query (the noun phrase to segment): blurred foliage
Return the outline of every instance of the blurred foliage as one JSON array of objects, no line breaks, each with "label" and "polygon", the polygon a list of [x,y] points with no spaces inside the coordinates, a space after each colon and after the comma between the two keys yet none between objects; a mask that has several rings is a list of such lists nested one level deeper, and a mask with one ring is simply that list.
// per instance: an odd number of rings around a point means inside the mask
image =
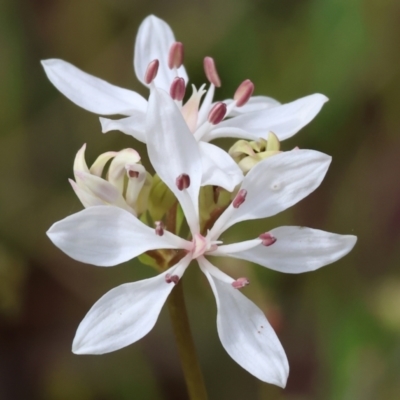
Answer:
[{"label": "blurred foliage", "polygon": [[[76,327],[94,301],[117,284],[150,276],[154,271],[136,261],[110,269],[82,265],[68,258],[52,245],[44,233],[52,223],[82,208],[66,181],[72,174],[73,157],[84,142],[90,143],[87,154],[89,164],[100,152],[135,147],[146,162],[145,147],[117,131],[102,136],[98,118],[67,101],[47,80],[39,62],[41,58],[63,58],[90,73],[122,87],[128,87],[147,95],[132,73],[133,40],[141,20],[151,12],[166,20],[186,47],[186,65],[193,84],[203,84],[202,58],[206,55],[215,57],[223,85],[216,95],[221,99],[231,96],[238,84],[247,77],[255,83],[256,94],[265,94],[286,102],[319,91],[331,99],[314,121],[293,138],[282,143],[283,150],[295,147],[318,149],[334,156],[332,166],[320,189],[292,209],[266,221],[247,222],[228,230],[223,239],[227,242],[251,237],[253,233],[286,224],[297,224],[335,232],[356,234],[360,240],[352,253],[339,262],[315,272],[296,276],[281,274],[235,260],[215,260],[233,276],[249,275],[253,283],[243,291],[264,310],[286,348],[291,368],[287,389],[283,390],[259,382],[235,364],[223,350],[216,333],[214,298],[197,268],[191,268],[185,278],[189,312],[211,399],[343,400],[397,400],[400,396],[400,249],[400,188],[398,174],[400,166],[400,119],[398,110],[400,86],[400,53],[398,49],[400,2],[393,0],[212,0],[147,0],[1,0],[0,5],[0,173],[2,189],[0,193],[0,399],[11,400],[186,399],[185,388],[167,315],[163,313],[155,328],[145,339],[121,351],[100,357],[76,356],[69,352]],[[233,143],[229,140],[218,142],[227,149]]]}]

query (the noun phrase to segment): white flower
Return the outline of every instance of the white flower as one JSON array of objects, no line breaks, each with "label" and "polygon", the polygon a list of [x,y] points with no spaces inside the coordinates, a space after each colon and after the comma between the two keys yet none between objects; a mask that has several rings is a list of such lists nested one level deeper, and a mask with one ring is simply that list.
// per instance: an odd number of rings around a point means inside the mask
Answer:
[{"label": "white flower", "polygon": [[[197,140],[204,171],[202,185],[214,185],[221,186],[230,191],[243,179],[242,171],[223,150],[208,142],[221,137],[230,137],[257,140],[261,138],[267,139],[269,130],[274,132],[281,141],[292,136],[313,119],[327,100],[326,96],[319,94],[313,94],[284,105],[271,98],[263,96],[250,97],[254,86],[250,81],[244,81],[235,93],[234,100],[227,100],[223,103],[213,104],[215,85],[220,86],[220,81],[213,60],[209,57],[205,57],[205,71],[210,84],[207,92],[204,84],[197,90],[193,85],[193,96],[182,106],[182,100],[188,80],[183,64],[183,45],[177,42],[169,25],[155,16],[149,16],[144,20],[139,29],[135,46],[134,68],[138,80],[149,87],[146,75],[149,64],[155,60],[159,61],[158,73],[154,79],[154,85],[171,93],[185,118],[187,124]],[[117,120],[100,118],[103,131],[119,130],[134,137],[142,142],[146,142],[145,123],[148,102],[138,93],[115,86],[82,71],[67,62],[56,59],[42,61],[47,76],[57,89],[72,101],[87,110],[102,115],[122,114],[129,117]],[[213,107],[219,107],[219,118],[210,118]],[[219,173],[214,176],[209,172],[217,169]],[[221,176],[229,177],[230,179],[217,180]],[[200,107],[201,98],[205,95],[204,99]]]},{"label": "white flower", "polygon": [[222,344],[230,356],[245,369],[261,380],[284,387],[288,376],[288,363],[284,350],[262,311],[237,290],[248,283],[246,277],[232,278],[208,262],[207,255],[226,256],[252,261],[281,272],[298,273],[314,270],[338,260],[351,250],[357,239],[353,236],[343,236],[302,227],[282,227],[274,229],[248,241],[224,245],[220,239],[221,234],[232,225],[242,221],[272,216],[297,203],[319,186],[328,168],[331,158],[320,152],[309,150],[298,150],[282,153],[260,162],[247,174],[235,199],[205,236],[200,233],[198,199],[202,176],[201,158],[199,148],[178,107],[165,91],[152,88],[145,130],[153,137],[148,142],[149,158],[156,172],[176,196],[184,211],[192,236],[192,241],[185,240],[157,226],[151,229],[126,210],[112,206],[91,207],[57,222],[49,229],[48,234],[53,243],[74,259],[99,266],[114,266],[152,249],[182,249],[186,254],[177,264],[155,277],[141,281],[124,284],[113,289],[96,302],[80,324],[73,343],[73,352],[80,354],[100,354],[117,350],[140,339],[153,328],[162,307],[173,287],[180,279],[191,261],[195,258],[208,280],[215,296],[218,310],[217,329]]}]

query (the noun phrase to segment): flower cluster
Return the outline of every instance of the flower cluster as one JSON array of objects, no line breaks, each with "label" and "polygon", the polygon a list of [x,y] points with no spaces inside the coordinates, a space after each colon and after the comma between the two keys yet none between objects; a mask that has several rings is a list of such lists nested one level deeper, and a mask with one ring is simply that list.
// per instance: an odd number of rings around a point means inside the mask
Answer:
[{"label": "flower cluster", "polygon": [[[230,356],[245,369],[262,381],[285,387],[289,369],[285,353],[275,333],[261,310],[238,290],[250,282],[244,277],[231,278],[207,260],[209,256],[222,256],[250,261],[280,272],[300,273],[314,270],[338,260],[351,250],[357,240],[354,236],[340,235],[302,227],[286,226],[259,233],[254,239],[225,245],[220,237],[228,228],[242,221],[269,217],[275,215],[300,201],[318,187],[326,174],[331,158],[325,154],[311,150],[281,151],[279,141],[290,137],[313,119],[327,99],[324,95],[316,94],[282,105],[271,98],[260,96],[252,97],[254,86],[248,79],[239,86],[232,99],[221,102],[213,102],[214,91],[221,83],[214,60],[208,56],[204,60],[204,70],[210,86],[193,87],[191,97],[183,104],[188,81],[183,62],[184,49],[182,43],[176,42],[172,30],[164,21],[151,15],[142,22],[136,40],[134,65],[137,78],[151,90],[148,101],[134,92],[114,86],[92,76],[61,60],[45,60],[43,64],[48,77],[60,91],[79,106],[101,115],[121,114],[128,117],[117,120],[99,118],[104,132],[119,130],[147,144],[147,152],[156,175],[152,178],[140,163],[140,155],[132,149],[102,154],[89,170],[84,159],[85,146],[78,152],[74,165],[75,182],[70,182],[85,209],[54,224],[47,233],[54,244],[75,260],[99,266],[113,266],[144,254],[153,259],[161,270],[157,276],[141,281],[123,284],[111,290],[96,302],[80,324],[73,343],[73,352],[80,354],[102,354],[122,348],[140,339],[152,329],[167,298],[192,261],[196,261],[209,282],[217,303],[217,329],[222,344]],[[217,138],[228,137],[241,138],[228,153],[209,142]],[[187,239],[178,236],[177,207],[183,211],[190,233]],[[167,220],[172,214],[174,218],[173,229]],[[103,170],[110,161],[107,173]]]}]

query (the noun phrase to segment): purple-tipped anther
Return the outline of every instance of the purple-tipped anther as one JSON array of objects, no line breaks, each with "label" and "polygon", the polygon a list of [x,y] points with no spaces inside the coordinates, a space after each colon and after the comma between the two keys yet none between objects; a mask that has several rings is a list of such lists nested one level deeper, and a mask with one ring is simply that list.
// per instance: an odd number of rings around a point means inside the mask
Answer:
[{"label": "purple-tipped anther", "polygon": [[184,53],[184,47],[182,43],[180,42],[176,42],[171,45],[169,52],[168,59],[168,66],[170,69],[177,68],[181,67],[183,63]]},{"label": "purple-tipped anther", "polygon": [[276,242],[277,240],[272,234],[267,232],[260,235],[259,238],[260,239],[262,240],[262,244],[265,246],[270,246]]},{"label": "purple-tipped anther", "polygon": [[157,221],[153,224],[155,224],[155,231],[156,235],[161,236],[165,235],[164,234],[164,225],[162,221]]},{"label": "purple-tipped anther", "polygon": [[151,61],[148,66],[145,75],[144,80],[146,84],[150,84],[156,77],[158,72],[159,65],[159,61],[160,60],[156,59],[152,61]]},{"label": "purple-tipped anther", "polygon": [[254,89],[254,84],[248,79],[247,79],[240,84],[236,91],[234,95],[234,99],[236,102],[236,107],[240,107],[247,103],[253,93]]},{"label": "purple-tipped anther", "polygon": [[240,289],[246,286],[250,283],[249,279],[244,277],[240,277],[242,278],[239,278],[233,282],[232,283],[231,285],[236,289]]},{"label": "purple-tipped anther", "polygon": [[241,189],[237,194],[232,203],[232,206],[235,208],[239,208],[240,205],[244,203],[245,200],[247,195],[247,191],[245,189]]},{"label": "purple-tipped anther", "polygon": [[176,285],[179,281],[180,279],[178,275],[174,275],[166,274],[165,279],[166,283],[174,283]]},{"label": "purple-tipped anther", "polygon": [[184,79],[179,77],[175,77],[170,87],[170,94],[173,100],[177,100],[180,101],[184,98],[186,88]]},{"label": "purple-tipped anther", "polygon": [[204,64],[204,70],[207,78],[209,82],[213,84],[214,86],[219,87],[221,86],[221,81],[218,74],[215,64],[214,59],[210,57],[206,57],[205,56],[203,66]]},{"label": "purple-tipped anther", "polygon": [[226,104],[222,102],[219,102],[214,105],[210,111],[208,116],[208,120],[211,124],[216,125],[221,122],[224,118],[226,114],[227,110],[227,108]]},{"label": "purple-tipped anther", "polygon": [[185,174],[180,174],[176,179],[176,184],[177,188],[181,191],[188,188],[190,185],[190,179],[189,175]]}]

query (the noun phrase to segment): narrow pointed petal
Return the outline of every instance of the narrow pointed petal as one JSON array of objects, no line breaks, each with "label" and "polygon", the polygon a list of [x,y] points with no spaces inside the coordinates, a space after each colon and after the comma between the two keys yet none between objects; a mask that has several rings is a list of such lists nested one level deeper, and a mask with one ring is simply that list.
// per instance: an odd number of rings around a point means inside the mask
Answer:
[{"label": "narrow pointed petal", "polygon": [[70,216],[52,225],[47,234],[53,243],[73,259],[98,266],[114,266],[129,260],[149,250],[157,249],[178,248],[190,249],[190,243],[166,231],[162,237],[156,235],[154,229],[149,228],[133,215],[121,208],[110,206],[97,206],[88,208]]},{"label": "narrow pointed petal", "polygon": [[131,148],[128,148],[120,151],[110,164],[107,177],[109,182],[114,186],[122,193],[124,190],[124,186],[125,184],[124,179],[127,173],[126,166],[129,165],[134,165],[140,161],[140,157],[139,153],[135,150]]},{"label": "narrow pointed petal", "polygon": [[[270,97],[264,96],[252,96],[246,104],[241,107],[236,107],[230,112],[229,116],[236,116],[249,113],[251,112],[263,110],[278,106],[282,103]],[[225,100],[223,101],[228,105],[234,100],[229,99]]]},{"label": "narrow pointed petal", "polygon": [[58,59],[51,59],[41,61],[47,76],[56,88],[70,100],[79,106],[94,113],[104,115],[111,115],[115,114],[130,115],[137,111],[145,112],[147,103],[145,99],[137,93],[129,90],[112,85],[103,80],[86,73],[69,63]]},{"label": "narrow pointed petal", "polygon": [[217,317],[217,328],[222,345],[230,356],[242,367],[261,381],[267,382],[285,388],[289,370],[287,358],[280,342],[262,311],[239,291],[230,284],[219,280],[213,277],[204,266],[202,269],[208,280],[215,296],[218,310]]},{"label": "narrow pointed petal", "polygon": [[[175,285],[173,282],[166,283],[166,274],[172,275],[178,266],[176,265],[166,271],[152,278],[132,283],[123,284],[111,290],[96,302],[84,318],[78,328],[74,339],[72,349],[75,354],[102,354],[111,352],[127,346],[142,338],[154,327],[164,303]],[[187,257],[178,262],[187,268],[191,258]]]},{"label": "narrow pointed petal", "polygon": [[260,137],[266,139],[269,131],[274,132],[280,141],[290,138],[306,125],[318,114],[324,103],[328,100],[327,97],[321,94],[313,94],[289,103],[240,115],[223,121],[203,137],[203,140],[208,141],[223,137],[232,137],[253,140],[258,140]]},{"label": "narrow pointed petal", "polygon": [[233,191],[236,186],[243,180],[243,173],[239,167],[227,152],[212,144],[204,142],[198,142],[200,152],[202,159],[202,166],[203,170],[202,181],[202,186],[210,185],[219,186],[229,191]]},{"label": "narrow pointed petal", "polygon": [[315,190],[323,180],[332,158],[326,154],[311,150],[295,150],[275,155],[258,163],[244,178],[241,187],[247,194],[244,202],[236,209],[232,203],[215,223],[210,233],[212,238],[218,238],[220,234],[231,226],[241,221],[264,218],[275,215],[297,203]]},{"label": "narrow pointed petal", "polygon": [[120,191],[116,187],[106,180],[94,175],[78,171],[74,171],[75,176],[79,179],[79,186],[80,186],[102,200],[104,203],[120,207],[130,212],[134,213],[133,209],[127,205]]},{"label": "narrow pointed petal", "polygon": [[116,130],[124,133],[133,137],[141,142],[146,143],[145,126],[146,113],[139,111],[133,115],[129,117],[116,120],[109,119],[102,117],[99,118],[101,125],[102,129],[102,133],[107,133],[107,132]]},{"label": "narrow pointed petal", "polygon": [[[198,199],[202,173],[202,166],[200,153],[198,144],[189,130],[185,122],[179,109],[168,93],[158,89],[152,89],[150,95],[148,112],[146,122],[146,133],[148,137],[148,152],[151,163],[159,176],[168,186],[177,198],[183,209],[190,228],[193,234],[199,233],[198,216]],[[190,186],[180,191],[176,184],[176,180],[181,174],[186,174],[190,179]]]},{"label": "narrow pointed petal", "polygon": [[187,85],[188,79],[184,66],[179,67],[176,74],[174,69],[169,69],[168,64],[169,51],[172,44],[176,42],[173,32],[167,23],[151,14],[142,23],[139,28],[135,43],[134,60],[134,67],[136,75],[139,81],[148,86],[144,81],[145,73],[150,62],[156,59],[159,59],[159,66],[158,73],[154,81],[156,87],[169,91],[171,83],[177,75],[185,80]]},{"label": "narrow pointed petal", "polygon": [[348,254],[355,245],[357,238],[351,235],[340,235],[319,230],[303,227],[285,226],[274,229],[270,231],[271,235],[276,238],[276,242],[269,246],[264,246],[259,239],[249,241],[254,247],[241,250],[240,246],[244,246],[246,242],[223,246],[218,247],[218,254],[213,253],[212,255],[223,255],[246,260],[280,272],[296,274],[315,270],[338,260]]},{"label": "narrow pointed petal", "polygon": [[69,181],[75,193],[85,208],[93,206],[106,205],[107,203],[98,197],[94,195],[89,191],[85,188],[81,187],[74,181],[70,179]]},{"label": "narrow pointed petal", "polygon": [[114,157],[119,153],[114,151],[111,151],[100,154],[90,168],[90,173],[100,177],[102,176],[104,168],[108,161]]}]

